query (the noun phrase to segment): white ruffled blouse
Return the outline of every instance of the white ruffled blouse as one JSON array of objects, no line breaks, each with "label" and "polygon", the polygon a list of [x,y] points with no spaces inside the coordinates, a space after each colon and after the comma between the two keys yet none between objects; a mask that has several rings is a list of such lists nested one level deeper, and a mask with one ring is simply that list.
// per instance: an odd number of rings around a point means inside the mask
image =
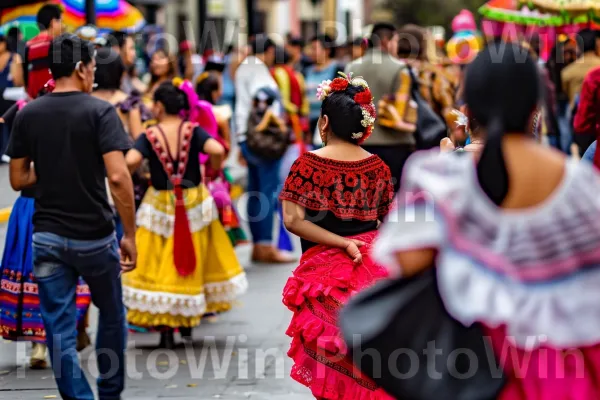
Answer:
[{"label": "white ruffled blouse", "polygon": [[501,209],[491,202],[479,185],[474,161],[471,156],[448,153],[421,152],[413,155],[406,165],[397,207],[389,216],[373,249],[374,259],[394,271],[401,271],[401,265],[397,265],[395,254],[400,251],[433,247],[438,249],[436,264],[439,289],[447,309],[458,320],[468,326],[477,321],[493,328],[505,325],[508,334],[519,348],[530,349],[546,344],[561,348],[578,347],[600,343],[600,176],[589,164],[568,160],[562,183],[546,201],[532,208],[517,210]]}]

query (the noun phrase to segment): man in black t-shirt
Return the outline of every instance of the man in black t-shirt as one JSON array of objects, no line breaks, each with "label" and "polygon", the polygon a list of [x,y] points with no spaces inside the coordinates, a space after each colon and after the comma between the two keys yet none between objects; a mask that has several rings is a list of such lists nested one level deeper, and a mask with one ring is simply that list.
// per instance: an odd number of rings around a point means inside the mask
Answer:
[{"label": "man in black t-shirt", "polygon": [[[124,388],[125,366],[126,322],[122,300],[120,275],[135,268],[136,259],[133,185],[124,158],[124,152],[130,148],[130,141],[114,108],[108,103],[89,96],[94,83],[95,51],[91,43],[66,33],[52,41],[50,68],[56,83],[55,91],[29,103],[16,116],[7,153],[10,157],[10,182],[16,191],[36,184],[33,245],[34,273],[38,284],[40,305],[46,331],[49,350],[57,384],[62,397],[74,399],[93,399],[94,395],[80,367],[76,350],[76,317],[75,292],[79,276],[83,277],[90,287],[92,299],[100,311],[97,344],[97,359],[99,372],[98,391],[100,399],[119,399]],[[107,175],[112,196],[124,226],[124,236],[120,245],[120,256],[113,223],[113,214],[108,201],[105,179]]]}]

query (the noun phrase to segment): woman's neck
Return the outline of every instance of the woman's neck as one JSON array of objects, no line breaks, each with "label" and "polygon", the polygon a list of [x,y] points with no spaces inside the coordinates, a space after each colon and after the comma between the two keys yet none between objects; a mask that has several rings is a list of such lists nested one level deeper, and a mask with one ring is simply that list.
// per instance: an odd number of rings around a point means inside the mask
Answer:
[{"label": "woman's neck", "polygon": [[177,115],[164,115],[164,116],[160,118],[158,122],[161,124],[168,125],[180,124],[181,122],[181,118]]},{"label": "woman's neck", "polygon": [[93,94],[96,97],[107,101],[111,99],[117,91],[117,89],[100,89],[94,91]]}]

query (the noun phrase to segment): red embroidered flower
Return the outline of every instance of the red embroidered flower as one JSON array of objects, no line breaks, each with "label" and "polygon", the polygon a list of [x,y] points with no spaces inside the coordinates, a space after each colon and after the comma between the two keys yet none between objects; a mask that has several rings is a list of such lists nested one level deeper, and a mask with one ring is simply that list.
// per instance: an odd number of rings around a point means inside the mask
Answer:
[{"label": "red embroidered flower", "polygon": [[326,171],[322,180],[322,186],[327,186],[325,187],[333,186],[335,182],[336,175],[332,172],[328,171],[327,172]]},{"label": "red embroidered flower", "polygon": [[337,190],[336,189],[333,193],[332,198],[335,199],[340,199],[342,196],[341,192]]},{"label": "red embroidered flower", "polygon": [[320,171],[315,171],[313,175],[312,180],[316,186],[321,186],[323,178],[323,173]]},{"label": "red embroidered flower", "polygon": [[378,192],[382,191],[386,188],[387,184],[386,180],[380,179],[377,181],[377,190]]},{"label": "red embroidered flower", "polygon": [[371,203],[373,201],[374,195],[372,190],[368,190],[366,193],[366,197],[368,202]]},{"label": "red embroidered flower", "polygon": [[331,90],[335,92],[336,91],[342,91],[346,90],[349,84],[348,80],[343,78],[336,78],[331,82],[330,86]]},{"label": "red embroidered flower", "polygon": [[313,168],[307,165],[302,165],[299,170],[301,176],[302,175],[304,178],[308,179],[310,178],[313,172]]},{"label": "red embroidered flower", "polygon": [[324,188],[322,194],[327,198],[331,197],[331,193],[329,189],[325,188],[325,190]]},{"label": "red embroidered flower", "polygon": [[361,198],[357,198],[357,205],[360,209],[364,209],[366,204],[366,202],[365,200]]},{"label": "red embroidered flower", "polygon": [[360,181],[360,187],[363,191],[364,190],[368,189],[370,180],[367,176],[363,176],[361,180]]},{"label": "red embroidered flower", "polygon": [[296,186],[296,187],[300,188],[301,187],[303,182],[302,178],[298,177],[296,177],[293,182]]},{"label": "red embroidered flower", "polygon": [[344,191],[344,196],[343,196],[346,203],[350,206],[354,206],[355,202],[354,196],[353,196],[351,192],[347,191],[345,193]]},{"label": "red embroidered flower", "polygon": [[335,189],[338,191],[342,191],[344,190],[344,186],[340,183],[337,183]]},{"label": "red embroidered flower", "polygon": [[372,103],[373,97],[369,89],[366,89],[362,92],[357,93],[354,97],[354,101],[358,104],[364,105]]},{"label": "red embroidered flower", "polygon": [[312,183],[308,182],[305,182],[302,187],[302,191],[305,192],[312,192],[313,187]]},{"label": "red embroidered flower", "polygon": [[347,175],[346,173],[345,182],[346,186],[353,188],[357,186],[358,184],[358,179],[355,173],[348,173]]},{"label": "red embroidered flower", "polygon": [[364,195],[364,191],[360,190],[358,190],[354,192],[355,199],[356,198],[358,200],[364,199],[365,193]]}]

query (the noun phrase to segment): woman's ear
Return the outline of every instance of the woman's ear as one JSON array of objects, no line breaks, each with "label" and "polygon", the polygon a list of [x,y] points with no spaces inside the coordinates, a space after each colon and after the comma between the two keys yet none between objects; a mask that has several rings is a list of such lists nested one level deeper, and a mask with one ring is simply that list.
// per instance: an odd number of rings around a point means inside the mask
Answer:
[{"label": "woman's ear", "polygon": [[327,115],[322,115],[320,119],[321,123],[320,130],[322,132],[326,132],[329,128],[330,124],[329,119]]}]

